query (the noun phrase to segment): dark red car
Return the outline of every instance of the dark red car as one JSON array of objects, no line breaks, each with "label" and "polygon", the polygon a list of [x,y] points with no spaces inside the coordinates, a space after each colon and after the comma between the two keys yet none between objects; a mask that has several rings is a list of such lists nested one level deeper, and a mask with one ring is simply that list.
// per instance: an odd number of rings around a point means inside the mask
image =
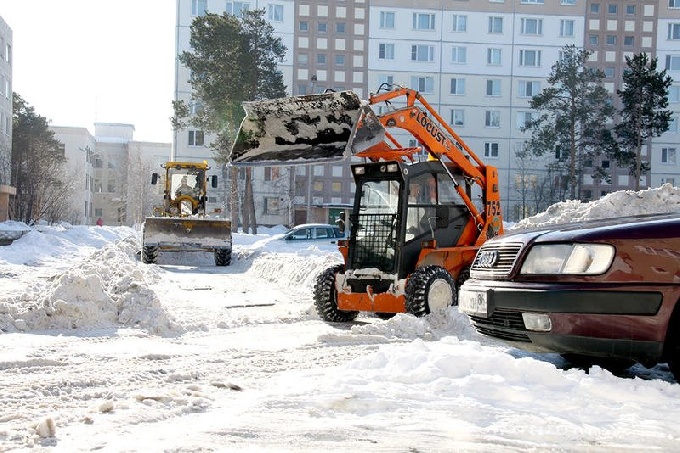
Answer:
[{"label": "dark red car", "polygon": [[639,362],[647,366],[668,362],[676,380],[680,380],[680,214],[630,217],[560,225],[508,233],[488,241],[479,249],[471,270],[471,278],[462,285],[459,294],[459,309],[469,315],[478,332],[504,340],[519,348],[532,351],[555,352],[574,357],[610,360],[631,364]]}]

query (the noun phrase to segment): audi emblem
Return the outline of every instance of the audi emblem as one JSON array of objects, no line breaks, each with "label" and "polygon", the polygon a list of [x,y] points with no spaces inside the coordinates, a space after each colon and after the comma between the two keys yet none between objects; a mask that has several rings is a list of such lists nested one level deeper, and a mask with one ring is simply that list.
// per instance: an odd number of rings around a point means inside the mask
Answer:
[{"label": "audi emblem", "polygon": [[496,250],[483,250],[478,253],[476,260],[476,266],[482,268],[492,268],[498,263],[500,256],[499,252]]}]

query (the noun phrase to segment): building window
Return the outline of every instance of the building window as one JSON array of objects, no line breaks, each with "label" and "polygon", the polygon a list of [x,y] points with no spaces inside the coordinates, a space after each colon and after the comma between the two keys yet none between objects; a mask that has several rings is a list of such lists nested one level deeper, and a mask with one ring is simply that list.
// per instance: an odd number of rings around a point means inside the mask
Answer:
[{"label": "building window", "polygon": [[661,162],[665,164],[675,164],[676,162],[676,148],[662,148],[662,151]]},{"label": "building window", "polygon": [[302,32],[308,32],[309,30],[309,23],[306,21],[300,21],[299,24],[299,31]]},{"label": "building window", "polygon": [[671,103],[675,103],[680,102],[680,86],[670,86],[668,90],[668,102]]},{"label": "building window", "polygon": [[544,0],[521,0],[521,4],[544,4]]},{"label": "building window", "polygon": [[501,80],[499,79],[487,79],[486,84],[486,95],[489,96],[500,96],[501,94]]},{"label": "building window", "polygon": [[636,13],[636,6],[634,5],[627,5],[626,8],[626,14],[629,15],[635,15]]},{"label": "building window", "polygon": [[561,0],[561,5],[567,6],[571,6],[576,4],[576,0]]},{"label": "building window", "polygon": [[425,93],[432,93],[434,88],[434,81],[433,77],[428,77],[420,76],[422,77],[414,76],[411,79],[411,88],[420,92]]},{"label": "building window", "polygon": [[115,193],[116,191],[116,180],[114,179],[110,179],[112,180],[108,180],[107,187],[107,192],[110,193]]},{"label": "building window", "polygon": [[528,18],[521,18],[521,33],[529,35],[538,35],[542,34],[542,19]]},{"label": "building window", "polygon": [[338,67],[343,67],[345,64],[345,55],[343,54],[338,54],[340,55],[335,55],[334,60],[335,66]]},{"label": "building window", "polygon": [[560,23],[560,36],[563,37],[573,37],[574,35],[574,20],[561,20]]},{"label": "building window", "polygon": [[588,39],[589,44],[593,46],[597,46],[599,43],[599,36],[597,35],[590,35]]},{"label": "building window", "polygon": [[333,193],[341,193],[342,191],[342,182],[336,181],[335,181],[331,183],[331,188]]},{"label": "building window", "polygon": [[382,86],[383,84],[392,85],[394,84],[394,76],[390,74],[380,74],[378,77],[379,86]]},{"label": "building window", "polygon": [[435,30],[435,14],[417,13],[413,13],[413,28],[416,30]]},{"label": "building window", "polygon": [[192,130],[188,131],[188,145],[191,146],[203,146],[204,144],[204,132],[201,130]]},{"label": "building window", "polygon": [[467,51],[466,47],[462,47],[454,46],[452,49],[452,63],[459,64],[465,64],[467,61]]},{"label": "building window", "polygon": [[634,37],[632,36],[625,36],[623,45],[629,47],[634,45]]},{"label": "building window", "polygon": [[434,46],[426,45],[411,45],[411,61],[421,61],[434,62]]},{"label": "building window", "polygon": [[605,67],[604,69],[604,73],[606,78],[613,78],[615,73],[615,68],[613,67]]},{"label": "building window", "polygon": [[618,10],[618,5],[616,4],[611,3],[609,4],[608,5],[607,10],[609,14],[617,14]]},{"label": "building window", "polygon": [[668,34],[667,38],[670,40],[676,40],[680,39],[680,23],[672,23],[668,24]]},{"label": "building window", "polygon": [[268,4],[268,12],[269,20],[275,22],[282,22],[283,20],[283,5]]},{"label": "building window", "polygon": [[395,13],[388,11],[380,11],[380,28],[387,29],[395,29]]},{"label": "building window", "polygon": [[607,35],[606,38],[606,45],[613,46],[615,46],[617,43],[617,36],[615,35]]},{"label": "building window", "polygon": [[521,130],[522,129],[526,126],[526,124],[531,122],[533,118],[532,113],[533,112],[527,111],[521,111],[517,113],[516,124],[517,122],[517,128]]},{"label": "building window", "polygon": [[680,8],[680,0],[669,0],[669,8]]},{"label": "building window", "polygon": [[451,79],[450,90],[450,94],[455,95],[464,95],[465,93],[465,78],[453,78]]},{"label": "building window", "polygon": [[661,178],[661,184],[670,184],[671,186],[675,186],[675,178],[671,177],[666,177],[668,178]]},{"label": "building window", "polygon": [[535,50],[520,50],[520,66],[535,67],[539,67],[541,63],[541,51]]},{"label": "building window", "polygon": [[496,142],[486,142],[484,145],[484,156],[487,158],[498,158],[499,156],[499,144]]},{"label": "building window", "polygon": [[500,111],[496,110],[487,110],[485,113],[485,127],[494,128],[500,128]]},{"label": "building window", "polygon": [[598,3],[592,3],[590,6],[590,12],[593,14],[599,14],[600,10],[600,4]]},{"label": "building window", "polygon": [[327,61],[326,54],[317,54],[317,66],[325,66]]},{"label": "building window", "polygon": [[491,48],[487,49],[487,64],[492,65],[500,65],[501,63],[501,49],[494,48]]},{"label": "building window", "polygon": [[346,23],[344,22],[337,22],[336,25],[336,33],[340,34],[344,34],[345,32],[346,27]]},{"label": "building window", "polygon": [[245,2],[226,2],[225,13],[239,17],[243,16],[243,12],[249,10],[249,3]]},{"label": "building window", "polygon": [[192,16],[201,16],[205,15],[207,6],[207,0],[192,0]]},{"label": "building window", "polygon": [[521,80],[518,84],[519,97],[532,97],[538,94],[540,90],[540,81],[533,81]]},{"label": "building window", "polygon": [[264,180],[267,181],[274,181],[280,178],[280,167],[265,167],[264,170]]},{"label": "building window", "polygon": [[467,30],[467,16],[463,15],[453,15],[453,24],[452,31],[455,32],[466,32]]},{"label": "building window", "polygon": [[666,65],[665,69],[668,70],[680,70],[680,55],[667,55],[666,58]]},{"label": "building window", "polygon": [[451,124],[454,126],[459,127],[463,127],[465,124],[465,111],[462,109],[452,109],[451,112]]},{"label": "building window", "polygon": [[394,44],[379,44],[379,59],[388,60],[394,60]]},{"label": "building window", "polygon": [[264,209],[264,213],[267,214],[277,214],[279,211],[279,198],[277,197],[265,197]]},{"label": "building window", "polygon": [[491,16],[488,21],[488,33],[492,33],[496,34],[504,32],[503,31],[503,18],[501,17]]},{"label": "building window", "polygon": [[307,66],[308,64],[308,59],[309,55],[308,54],[300,53],[297,58],[299,66]]}]

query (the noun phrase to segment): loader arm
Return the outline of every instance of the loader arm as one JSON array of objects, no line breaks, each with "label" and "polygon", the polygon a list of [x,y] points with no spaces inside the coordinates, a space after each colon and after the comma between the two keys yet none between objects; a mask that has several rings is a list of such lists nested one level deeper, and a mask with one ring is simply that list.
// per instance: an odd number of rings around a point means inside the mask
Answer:
[{"label": "loader arm", "polygon": [[[401,87],[393,90],[373,95],[369,99],[370,106],[385,102],[388,106],[393,99],[406,98],[406,106],[388,111],[378,117],[384,128],[398,128],[406,130],[424,146],[433,160],[445,158],[459,167],[467,178],[479,185],[485,195],[485,215],[479,212],[465,191],[450,173],[451,180],[455,189],[465,204],[474,219],[480,234],[480,244],[486,239],[486,224],[500,213],[500,201],[498,195],[497,173],[495,168],[485,166],[479,158],[453,130],[427,101],[415,90]],[[373,148],[354,154],[358,157],[373,158],[377,156],[386,160],[394,155],[400,155],[412,160],[413,148],[403,148],[395,149],[385,146],[389,150]],[[386,136],[396,143],[387,132]]]}]

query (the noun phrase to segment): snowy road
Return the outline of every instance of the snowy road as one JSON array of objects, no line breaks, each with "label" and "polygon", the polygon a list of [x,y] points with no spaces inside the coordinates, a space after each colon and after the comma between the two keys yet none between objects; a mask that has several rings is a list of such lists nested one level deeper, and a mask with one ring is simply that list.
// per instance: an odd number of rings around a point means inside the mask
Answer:
[{"label": "snowy road", "polygon": [[[403,314],[388,321],[362,315],[355,324],[335,327],[323,323],[312,309],[311,286],[317,272],[338,259],[329,248],[285,249],[263,235],[261,244],[243,235],[232,266],[217,269],[207,261],[191,265],[143,265],[135,259],[136,241],[111,237],[108,244],[57,260],[33,258],[28,265],[6,263],[0,270],[30,281],[30,273],[38,275],[23,295],[10,294],[0,304],[0,380],[0,450],[107,451],[364,451],[387,452],[560,450],[565,451],[657,450],[680,450],[680,389],[664,365],[648,370],[636,366],[625,379],[600,370],[561,369],[561,359],[554,355],[529,355],[476,334],[456,309],[420,320]],[[80,240],[88,242],[90,230],[82,230]]]}]

